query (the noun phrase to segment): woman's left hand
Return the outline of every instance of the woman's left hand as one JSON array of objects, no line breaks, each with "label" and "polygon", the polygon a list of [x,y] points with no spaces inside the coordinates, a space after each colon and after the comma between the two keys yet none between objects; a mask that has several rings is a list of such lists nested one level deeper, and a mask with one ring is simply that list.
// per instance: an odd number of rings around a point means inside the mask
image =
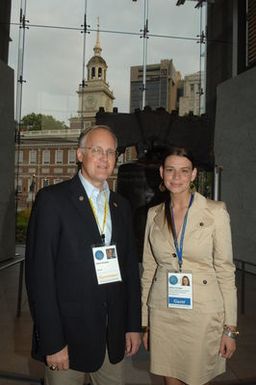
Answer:
[{"label": "woman's left hand", "polygon": [[231,358],[236,349],[236,343],[235,339],[232,338],[225,335],[223,335],[221,339],[219,354],[224,358]]}]

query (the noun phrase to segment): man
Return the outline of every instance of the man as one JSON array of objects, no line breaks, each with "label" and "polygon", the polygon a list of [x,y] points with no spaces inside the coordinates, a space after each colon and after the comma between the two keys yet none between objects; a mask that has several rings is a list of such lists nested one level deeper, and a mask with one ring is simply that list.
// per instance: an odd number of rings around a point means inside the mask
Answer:
[{"label": "man", "polygon": [[[83,385],[84,373],[90,373],[92,385],[123,385],[122,368],[124,354],[130,356],[136,353],[140,345],[140,289],[138,265],[132,228],[131,214],[126,200],[114,192],[110,191],[106,180],[112,174],[116,159],[117,140],[110,128],[105,126],[94,126],[86,133],[81,134],[77,151],[77,155],[81,168],[77,175],[71,180],[41,189],[37,195],[29,223],[26,251],[26,280],[28,296],[34,324],[32,356],[46,362],[45,381],[46,385]],[[110,246],[114,248],[117,257],[107,261],[106,249]]]}]

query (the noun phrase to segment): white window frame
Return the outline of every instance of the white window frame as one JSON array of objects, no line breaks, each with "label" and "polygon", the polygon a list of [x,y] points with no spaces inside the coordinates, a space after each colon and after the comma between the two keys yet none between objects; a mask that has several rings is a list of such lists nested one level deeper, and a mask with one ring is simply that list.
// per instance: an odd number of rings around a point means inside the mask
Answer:
[{"label": "white window frame", "polygon": [[63,164],[63,151],[62,149],[59,149],[55,150],[55,164]]},{"label": "white window frame", "polygon": [[45,148],[42,152],[42,163],[43,165],[47,165],[50,164],[50,150],[46,149]]},{"label": "white window frame", "polygon": [[17,193],[22,193],[22,179],[20,178],[18,179],[18,183],[19,184],[15,183],[16,185],[16,189]]},{"label": "white window frame", "polygon": [[68,152],[68,164],[76,164],[76,150],[74,149],[69,149]]},{"label": "white window frame", "polygon": [[23,157],[24,153],[23,150],[16,150],[15,155],[15,161],[16,165],[18,163],[20,163],[18,164],[23,163]]},{"label": "white window frame", "polygon": [[53,183],[56,184],[60,183],[64,180],[63,179],[57,178],[55,179],[54,179]]},{"label": "white window frame", "polygon": [[29,151],[29,164],[37,164],[37,150],[32,150],[34,149],[30,150]]},{"label": "white window frame", "polygon": [[41,182],[41,186],[42,188],[48,186],[49,186],[50,182],[49,178],[43,178]]}]

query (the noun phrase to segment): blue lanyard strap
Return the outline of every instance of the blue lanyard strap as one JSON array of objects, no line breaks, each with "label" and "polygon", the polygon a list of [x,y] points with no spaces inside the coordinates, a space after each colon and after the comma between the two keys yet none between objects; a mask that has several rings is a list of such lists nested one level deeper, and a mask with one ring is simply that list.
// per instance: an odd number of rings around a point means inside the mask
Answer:
[{"label": "blue lanyard strap", "polygon": [[185,234],[189,209],[191,206],[193,202],[194,198],[194,194],[191,194],[189,205],[185,215],[183,223],[181,232],[180,245],[178,243],[177,233],[176,231],[174,219],[173,209],[171,206],[171,212],[172,230],[174,242],[175,247],[178,259],[179,269],[180,273],[182,269],[183,257],[183,245]]}]

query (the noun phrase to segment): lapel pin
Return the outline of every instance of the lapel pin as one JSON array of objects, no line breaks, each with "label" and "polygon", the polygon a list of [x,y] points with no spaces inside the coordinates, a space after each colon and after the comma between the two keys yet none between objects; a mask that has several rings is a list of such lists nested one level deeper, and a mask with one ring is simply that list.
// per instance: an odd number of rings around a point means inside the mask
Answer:
[{"label": "lapel pin", "polygon": [[201,227],[205,225],[204,224],[203,222],[199,222],[201,223],[199,224]]},{"label": "lapel pin", "polygon": [[115,202],[113,202],[113,206],[116,207],[118,207],[118,204]]},{"label": "lapel pin", "polygon": [[81,203],[84,199],[84,197],[83,196],[79,196],[79,200]]}]

